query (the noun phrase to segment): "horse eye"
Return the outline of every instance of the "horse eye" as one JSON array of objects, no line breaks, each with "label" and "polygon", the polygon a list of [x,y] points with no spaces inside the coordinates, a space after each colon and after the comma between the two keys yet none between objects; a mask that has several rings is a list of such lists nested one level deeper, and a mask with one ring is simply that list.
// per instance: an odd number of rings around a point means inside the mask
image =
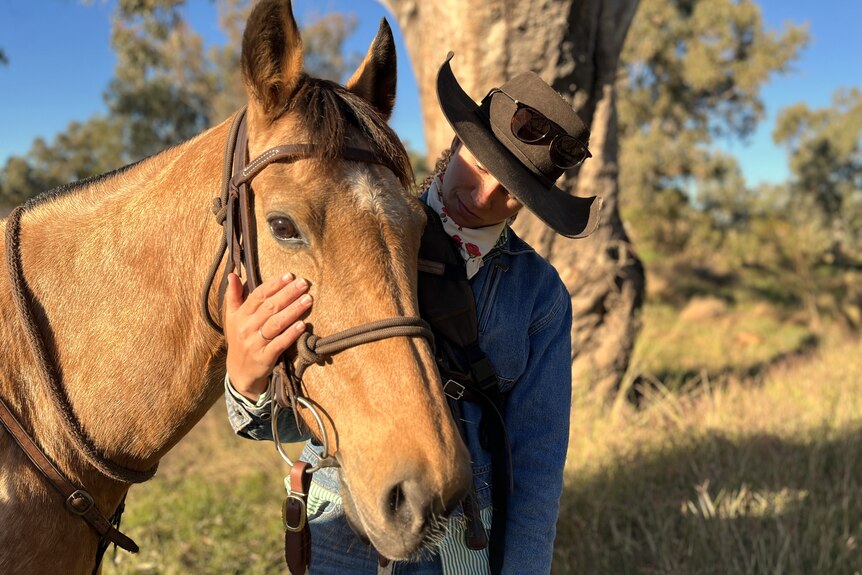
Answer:
[{"label": "horse eye", "polygon": [[276,239],[281,240],[286,240],[299,238],[300,234],[295,224],[290,218],[283,216],[275,216],[268,220],[271,232]]}]

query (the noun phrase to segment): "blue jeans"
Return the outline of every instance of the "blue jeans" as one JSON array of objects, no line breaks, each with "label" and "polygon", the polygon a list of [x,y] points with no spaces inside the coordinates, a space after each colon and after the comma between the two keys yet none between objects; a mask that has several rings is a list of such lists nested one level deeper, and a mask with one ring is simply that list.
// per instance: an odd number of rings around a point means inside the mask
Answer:
[{"label": "blue jeans", "polygon": [[[312,546],[310,575],[376,575],[378,571],[378,556],[374,548],[366,545],[355,535],[348,525],[341,505],[333,503],[324,503],[309,520],[312,537]],[[442,571],[439,556],[414,563],[402,562],[394,563],[392,571],[393,575],[440,575]]]}]

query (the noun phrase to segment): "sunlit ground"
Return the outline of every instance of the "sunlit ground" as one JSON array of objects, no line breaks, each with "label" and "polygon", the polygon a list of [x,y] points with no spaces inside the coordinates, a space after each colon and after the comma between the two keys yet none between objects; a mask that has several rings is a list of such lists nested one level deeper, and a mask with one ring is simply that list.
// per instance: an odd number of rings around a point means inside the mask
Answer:
[{"label": "sunlit ground", "polygon": [[[640,407],[633,406],[631,390],[623,389],[615,402],[602,402],[586,391],[576,396],[566,480],[555,550],[554,573],[598,574],[854,574],[862,567],[862,378],[861,343],[848,336],[827,331],[812,346],[807,330],[769,314],[768,310],[726,309],[694,319],[653,306],[646,310],[649,321],[635,355],[637,372],[654,375],[638,380]],[[221,573],[282,573],[281,478],[286,470],[270,444],[246,441],[233,437],[220,403],[165,460],[155,481],[132,489],[124,526],[143,548],[139,556],[109,553],[104,573],[140,574]],[[671,384],[660,383],[655,374],[662,372]]]}]

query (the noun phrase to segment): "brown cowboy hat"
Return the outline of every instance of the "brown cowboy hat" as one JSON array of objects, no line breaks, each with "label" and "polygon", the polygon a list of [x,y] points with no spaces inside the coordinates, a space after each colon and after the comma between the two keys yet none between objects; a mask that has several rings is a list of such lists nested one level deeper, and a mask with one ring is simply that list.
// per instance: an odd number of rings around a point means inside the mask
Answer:
[{"label": "brown cowboy hat", "polygon": [[[442,111],[461,141],[492,175],[513,195],[555,231],[567,237],[578,238],[591,234],[598,224],[601,198],[571,196],[554,184],[565,171],[564,166],[590,156],[587,147],[590,132],[568,103],[535,73],[527,72],[518,75],[498,88],[492,89],[478,106],[462,89],[451,70],[450,61],[454,55],[450,51],[437,76],[437,93]],[[544,135],[537,131],[529,138],[532,142],[523,141],[515,132],[513,118],[523,108],[530,114],[540,112]],[[551,149],[557,138],[566,144],[562,162],[559,148]]]}]

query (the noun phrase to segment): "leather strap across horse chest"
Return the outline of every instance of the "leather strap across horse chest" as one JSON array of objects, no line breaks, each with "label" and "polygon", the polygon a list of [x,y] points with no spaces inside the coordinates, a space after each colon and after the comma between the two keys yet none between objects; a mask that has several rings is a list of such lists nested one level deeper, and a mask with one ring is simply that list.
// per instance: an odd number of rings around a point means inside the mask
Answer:
[{"label": "leather strap across horse chest", "polygon": [[[15,301],[38,369],[59,414],[63,429],[73,444],[89,463],[106,476],[124,483],[138,483],[150,479],[155,473],[157,465],[144,472],[122,466],[102,455],[82,427],[70,404],[56,366],[50,359],[43,336],[40,332],[33,308],[34,298],[25,280],[20,251],[20,226],[24,208],[19,205],[8,217],[6,226],[5,247],[7,265]],[[124,507],[124,499],[109,520],[98,509],[91,494],[82,486],[77,486],[66,477],[33,439],[4,400],[0,397],[0,420],[13,439],[55,490],[63,497],[67,511],[82,518],[100,536],[94,573],[98,571],[102,555],[110,542],[133,553],[139,550],[134,541],[118,530],[119,523]]]}]

